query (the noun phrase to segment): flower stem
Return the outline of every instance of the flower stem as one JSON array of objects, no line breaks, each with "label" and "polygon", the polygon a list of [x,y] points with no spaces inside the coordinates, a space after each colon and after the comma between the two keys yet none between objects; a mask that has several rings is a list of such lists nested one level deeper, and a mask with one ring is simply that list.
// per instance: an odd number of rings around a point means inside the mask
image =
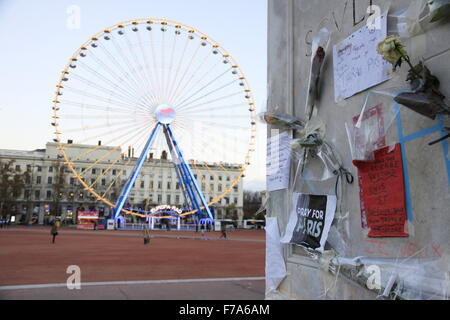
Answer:
[{"label": "flower stem", "polygon": [[412,64],[408,55],[403,55],[401,51],[397,48],[395,50],[400,54],[401,58],[403,58],[407,63],[410,67],[411,71],[419,78],[423,80],[424,80],[420,74],[416,72],[415,68]]}]

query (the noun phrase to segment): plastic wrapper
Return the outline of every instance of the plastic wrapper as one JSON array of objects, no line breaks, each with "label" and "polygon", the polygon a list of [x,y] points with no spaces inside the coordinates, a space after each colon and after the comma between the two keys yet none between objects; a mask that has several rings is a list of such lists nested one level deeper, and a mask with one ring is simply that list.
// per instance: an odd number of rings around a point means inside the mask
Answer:
[{"label": "plastic wrapper", "polygon": [[351,154],[353,160],[366,161],[374,161],[374,151],[387,146],[392,146],[396,144],[398,139],[392,134],[390,130],[399,111],[394,109],[394,103],[392,98],[396,96],[399,89],[394,88],[389,90],[382,91],[372,90],[367,94],[360,114],[354,116],[348,121],[345,124],[350,146]]},{"label": "plastic wrapper", "polygon": [[337,284],[338,279],[346,279],[374,293],[378,300],[448,300],[450,297],[450,256],[447,251],[443,253],[441,257],[437,258],[419,258],[415,257],[407,258],[385,258],[357,257],[349,258],[338,254],[333,250],[329,250],[322,253],[310,251],[307,252],[311,259],[317,262],[322,270],[335,276],[333,280],[327,282],[322,296],[333,297],[332,290]]},{"label": "plastic wrapper", "polygon": [[262,122],[272,126],[272,128],[279,129],[284,129],[303,130],[305,126],[305,122],[302,120],[287,114],[279,112],[276,110],[272,112],[264,112],[259,114],[259,117]]},{"label": "plastic wrapper", "polygon": [[450,0],[429,0],[428,3],[431,18],[430,22],[436,22],[440,20],[445,19],[450,17]]},{"label": "plastic wrapper", "polygon": [[427,4],[427,0],[411,0],[409,7],[403,9],[399,11],[389,14],[388,18],[392,19],[392,23],[389,29],[389,33],[398,34],[402,38],[410,38],[424,33],[423,25],[425,25],[426,20],[429,19],[429,13]]},{"label": "plastic wrapper", "polygon": [[332,170],[328,168],[323,149],[325,130],[325,124],[318,118],[312,118],[307,124],[304,129],[305,130],[300,131],[292,143],[292,148],[295,162],[297,160],[297,166],[295,174],[294,187],[297,179],[312,181],[324,181],[334,177]]},{"label": "plastic wrapper", "polygon": [[392,34],[397,34],[402,38],[411,38],[425,33],[428,29],[432,28],[434,23],[441,20],[446,19],[450,17],[450,0],[412,0],[408,7],[393,13],[390,13],[388,17],[392,22],[388,32]]},{"label": "plastic wrapper", "polygon": [[279,286],[286,276],[287,275],[286,268],[283,255],[283,246],[280,241],[280,236],[277,217],[267,217],[266,220],[266,268],[266,289],[267,293],[271,293],[277,290]]},{"label": "plastic wrapper", "polygon": [[326,53],[330,42],[331,34],[329,30],[325,28],[323,28],[314,36],[312,44],[312,50],[311,67],[309,83],[308,88],[308,93],[306,105],[306,112],[308,119],[312,118],[316,102],[319,97],[319,91],[320,77],[326,57]]}]

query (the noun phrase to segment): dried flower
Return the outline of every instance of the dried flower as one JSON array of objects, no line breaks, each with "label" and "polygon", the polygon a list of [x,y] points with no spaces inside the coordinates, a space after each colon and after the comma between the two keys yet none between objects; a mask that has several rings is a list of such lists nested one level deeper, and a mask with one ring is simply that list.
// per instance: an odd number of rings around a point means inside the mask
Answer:
[{"label": "dried flower", "polygon": [[400,38],[397,36],[390,35],[384,40],[379,43],[377,49],[378,53],[382,55],[384,60],[388,61],[390,63],[394,65],[394,71],[397,67],[401,67],[403,61],[409,60],[408,53],[405,48]]}]

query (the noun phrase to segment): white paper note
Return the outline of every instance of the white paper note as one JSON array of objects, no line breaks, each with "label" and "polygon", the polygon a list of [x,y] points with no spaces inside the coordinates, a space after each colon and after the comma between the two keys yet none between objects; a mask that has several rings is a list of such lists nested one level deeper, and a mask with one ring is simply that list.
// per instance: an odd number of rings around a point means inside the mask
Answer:
[{"label": "white paper note", "polygon": [[333,51],[334,84],[335,88],[335,101],[339,102],[367,89],[379,84],[390,79],[391,64],[384,60],[381,55],[377,52],[377,45],[387,37],[387,20],[386,15],[382,15],[378,29],[365,26],[351,35],[340,43],[334,46]]},{"label": "white paper note", "polygon": [[267,148],[267,189],[269,192],[278,190],[287,189],[289,186],[290,169],[291,155],[291,145],[292,139],[287,131],[283,133],[275,136],[268,139]]}]

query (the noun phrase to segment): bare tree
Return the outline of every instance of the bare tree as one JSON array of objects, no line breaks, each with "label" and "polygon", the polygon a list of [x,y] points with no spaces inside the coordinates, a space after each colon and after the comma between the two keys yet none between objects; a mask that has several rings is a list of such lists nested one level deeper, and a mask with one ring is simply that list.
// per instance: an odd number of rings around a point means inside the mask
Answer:
[{"label": "bare tree", "polygon": [[12,213],[11,210],[15,207],[17,212],[17,200],[20,196],[25,187],[25,182],[28,172],[22,173],[20,168],[13,168],[15,161],[11,160],[6,162],[1,161],[0,164],[0,216],[5,217],[8,213]]}]

